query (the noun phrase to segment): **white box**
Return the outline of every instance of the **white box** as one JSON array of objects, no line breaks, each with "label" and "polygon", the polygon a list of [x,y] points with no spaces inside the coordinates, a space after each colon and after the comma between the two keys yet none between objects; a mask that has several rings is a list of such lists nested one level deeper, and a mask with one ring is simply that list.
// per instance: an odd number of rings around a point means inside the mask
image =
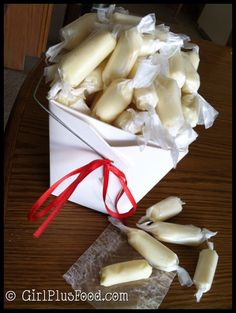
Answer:
[{"label": "white box", "polygon": [[[138,145],[136,136],[65,106],[54,101],[50,101],[49,106],[51,111],[76,133],[97,150],[108,158],[114,161],[115,166],[125,173],[128,182],[128,186],[137,203],[173,168],[173,162],[169,151],[147,145],[142,152]],[[50,186],[62,177],[72,171],[96,159],[102,158],[64,127],[60,123],[50,116],[49,124],[50,140]],[[102,168],[95,171],[85,178],[78,186],[69,199],[71,201],[92,209],[105,213],[107,212],[105,208],[102,196]],[[107,204],[114,211],[113,204],[116,196],[120,189],[120,185],[117,179],[112,174],[109,183]],[[126,196],[122,196],[118,206],[119,211],[122,213],[129,211],[132,206]],[[52,194],[56,195],[60,194],[76,177],[71,177],[57,188]],[[179,161],[188,153],[182,151],[179,156]]]}]

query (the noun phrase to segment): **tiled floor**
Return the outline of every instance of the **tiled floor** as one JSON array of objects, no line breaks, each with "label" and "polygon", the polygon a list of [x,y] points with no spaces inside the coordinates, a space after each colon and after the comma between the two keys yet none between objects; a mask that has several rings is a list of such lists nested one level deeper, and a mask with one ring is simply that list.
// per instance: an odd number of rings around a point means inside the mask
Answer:
[{"label": "tiled floor", "polygon": [[[181,10],[176,19],[174,16],[175,11],[172,6],[160,4],[161,5],[143,4],[139,4],[135,6],[133,5],[127,5],[126,8],[129,9],[130,13],[142,15],[152,12],[156,13],[157,21],[158,24],[163,22],[167,25],[170,26],[170,30],[177,33],[184,33],[191,37],[194,42],[194,38],[202,38],[200,33],[198,31],[197,26],[189,15],[185,13],[185,10]],[[4,69],[4,128],[5,128],[8,118],[17,95],[19,90],[22,85],[25,78],[30,70],[34,66],[36,59],[34,58],[29,58],[26,62],[26,64],[24,72],[9,70],[11,69]]]}]

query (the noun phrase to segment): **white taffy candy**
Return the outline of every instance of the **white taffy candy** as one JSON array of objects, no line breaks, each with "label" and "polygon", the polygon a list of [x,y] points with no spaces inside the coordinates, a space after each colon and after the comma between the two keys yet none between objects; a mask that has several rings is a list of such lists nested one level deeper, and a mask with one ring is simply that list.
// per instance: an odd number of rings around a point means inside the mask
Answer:
[{"label": "white taffy candy", "polygon": [[178,224],[159,221],[153,222],[149,222],[149,221],[141,224],[137,224],[137,228],[138,227],[152,234],[156,238],[161,241],[170,243],[186,245],[191,246],[195,246],[199,245],[203,242],[216,235],[218,232],[212,232],[204,228],[202,229],[198,227],[191,225],[184,225]]},{"label": "white taffy candy", "polygon": [[[74,87],[78,86],[105,58],[113,51],[116,45],[116,40],[113,35],[113,34],[107,31],[101,30],[94,33],[90,36],[80,45],[65,55],[62,59],[59,64],[59,73],[61,78],[63,82],[67,83]],[[96,47],[96,49],[93,48]]]},{"label": "white taffy candy", "polygon": [[154,33],[155,37],[156,38],[162,41],[167,41],[168,39],[168,35],[170,31],[170,27],[165,25],[166,24],[158,24],[160,25],[156,25]]},{"label": "white taffy candy", "polygon": [[[169,33],[169,28],[164,25],[157,25],[153,34],[147,34],[143,35],[143,43],[139,53],[139,56],[143,56],[152,55],[156,52],[159,51],[161,56],[163,57],[164,56],[168,59],[172,58],[177,52],[180,52],[180,48],[184,45],[184,41],[189,39],[187,38],[190,38],[186,36],[181,34],[177,34],[170,32]],[[174,66],[173,71],[176,67],[176,63],[172,62]],[[175,62],[176,58],[173,58]],[[178,75],[174,74],[172,74],[176,76]]]},{"label": "white taffy candy", "polygon": [[142,151],[148,143],[153,144],[153,143],[160,148],[166,150],[170,150],[174,168],[176,167],[179,154],[178,148],[175,142],[175,138],[169,133],[168,129],[164,127],[154,107],[150,105],[147,111],[140,112],[136,115],[134,119],[134,123],[138,123],[142,125],[142,136],[137,137],[138,141]]},{"label": "white taffy candy", "polygon": [[62,39],[66,42],[65,48],[69,50],[71,50],[77,46],[80,43],[90,34],[94,27],[94,24],[97,19],[97,17],[96,13],[87,13],[85,14],[69,24],[63,27],[60,31],[60,35]]},{"label": "white taffy candy", "polygon": [[146,215],[141,218],[138,222],[139,224],[144,222],[147,221],[154,221],[152,222],[160,221],[164,221],[178,214],[182,211],[183,207],[182,207],[185,203],[178,197],[174,196],[170,196],[158,202],[146,210]]},{"label": "white taffy candy", "polygon": [[116,5],[114,4],[112,4],[107,7],[93,7],[93,8],[97,13],[97,18],[99,22],[106,23],[115,23],[117,20],[118,24],[120,19],[121,22],[127,20],[127,22],[131,20],[132,20],[132,16],[130,20],[126,17],[129,16],[129,11],[125,9],[122,7],[116,7]]},{"label": "white taffy candy", "polygon": [[193,94],[187,94],[183,95],[182,100],[182,108],[185,119],[193,128],[197,125],[204,125],[206,129],[212,126],[215,120],[219,113],[200,95],[200,94],[197,93]]},{"label": "white taffy candy", "polygon": [[197,293],[195,294],[197,303],[201,300],[202,295],[210,290],[212,285],[219,257],[217,253],[214,249],[213,244],[212,242],[208,242],[208,249],[204,249],[200,252],[199,256],[198,261],[193,279],[193,281],[197,289]]},{"label": "white taffy candy", "polygon": [[159,100],[157,94],[154,84],[151,84],[149,87],[136,89],[134,90],[133,101],[137,109],[142,110],[148,110],[149,106],[153,106],[155,108]]},{"label": "white taffy candy", "polygon": [[183,56],[185,72],[185,80],[182,90],[185,93],[197,93],[198,90],[200,86],[200,77],[188,57],[182,52],[181,51],[182,56]]},{"label": "white taffy candy", "polygon": [[184,116],[185,120],[192,126],[190,127],[194,127],[196,126],[198,122],[199,112],[199,107],[197,98],[195,94],[183,94],[181,99],[182,105],[182,109]]},{"label": "white taffy candy", "polygon": [[126,233],[128,240],[129,244],[137,251],[147,260],[150,265],[157,269],[169,272],[172,271],[177,271],[180,284],[190,286],[192,285],[192,281],[189,275],[186,270],[179,266],[179,260],[177,255],[167,247],[160,242],[144,231],[139,229],[133,228],[128,227],[122,224],[119,220],[112,217],[108,217],[109,221],[115,226],[119,228],[122,232]]},{"label": "white taffy candy", "polygon": [[193,66],[196,71],[197,71],[199,66],[200,60],[199,54],[194,50],[191,51],[183,52],[189,59]]},{"label": "white taffy candy", "polygon": [[128,109],[124,111],[116,118],[116,119],[113,124],[114,124],[114,126],[118,127],[124,130],[133,134],[136,134],[142,131],[143,121],[137,118],[139,116],[139,112],[136,111],[132,109]]},{"label": "white taffy candy", "polygon": [[139,56],[146,56],[151,55],[155,53],[164,45],[162,41],[154,36],[150,34],[146,34],[142,36],[143,41],[142,44],[141,48],[139,52]]},{"label": "white taffy candy", "polygon": [[82,113],[86,114],[90,114],[91,112],[89,108],[83,98],[83,94],[79,95],[75,95],[71,93],[69,89],[63,88],[53,99],[60,103],[76,110]]},{"label": "white taffy candy", "polygon": [[91,114],[91,110],[90,109],[86,103],[83,98],[77,98],[77,100],[71,104],[70,103],[69,107],[74,109],[78,111],[87,115],[90,115]]},{"label": "white taffy candy", "polygon": [[[100,22],[105,23],[109,23],[110,17],[115,11],[116,9],[116,5],[114,4],[112,4],[107,7],[100,7],[94,6],[92,9],[96,11],[97,15],[97,20]],[[125,12],[124,13],[125,15]],[[128,15],[128,12],[127,13]]]},{"label": "white taffy candy", "polygon": [[185,60],[184,60],[180,50],[177,50],[174,55],[169,58],[169,72],[168,77],[173,79],[176,80],[177,83],[179,88],[182,88],[185,82],[186,77],[185,72]]},{"label": "white taffy candy", "polygon": [[185,42],[183,48],[191,51],[187,51],[183,52],[188,57],[190,61],[194,67],[197,72],[198,69],[200,60],[199,53],[199,46],[195,44],[189,42]]},{"label": "white taffy candy", "polygon": [[[175,54],[177,58],[173,58],[173,70],[179,72],[175,74],[177,78],[179,75],[179,82],[181,82],[181,75],[180,75],[183,70],[179,65],[178,61],[182,61],[178,59],[178,54],[181,50],[181,46],[182,48],[190,39],[189,37],[183,34],[176,34],[172,32],[168,31],[161,32],[165,35],[164,36],[162,40],[159,51],[161,55],[163,55],[169,58],[172,58]],[[159,37],[156,34],[157,38]]]},{"label": "white taffy candy", "polygon": [[138,88],[147,87],[152,83],[159,71],[159,67],[152,64],[149,60],[145,60],[141,62],[135,76],[133,80],[127,79],[118,79],[113,81],[104,91],[104,92],[95,104],[92,110],[93,115],[105,122],[112,123],[119,115],[119,114],[125,110],[131,102],[133,96],[133,92],[134,88]]},{"label": "white taffy candy", "polygon": [[121,128],[126,131],[135,134],[140,133],[137,137],[137,142],[141,150],[145,149],[145,146],[148,144],[154,145],[166,150],[170,150],[173,161],[174,168],[176,166],[179,154],[178,148],[173,137],[169,133],[167,129],[163,126],[154,108],[150,105],[146,111],[139,112],[132,109],[129,109],[120,114],[120,116],[114,121],[114,125]]},{"label": "white taffy candy", "polygon": [[156,53],[149,58],[151,59],[153,64],[161,66],[160,67],[160,75],[167,77],[169,74],[169,66],[168,57],[167,55],[163,55],[158,53]]},{"label": "white taffy candy", "polygon": [[60,36],[62,40],[62,42],[49,48],[46,53],[46,57],[50,60],[48,61],[54,61],[56,56],[59,54],[62,49],[72,50],[74,48],[80,44],[92,31],[94,27],[94,24],[97,19],[97,17],[96,13],[87,13],[77,19],[64,27],[60,30]]},{"label": "white taffy candy", "polygon": [[48,99],[53,99],[61,103],[66,105],[70,105],[76,101],[81,98],[85,99],[85,97],[88,98],[88,96],[99,91],[103,89],[102,72],[102,71],[104,67],[103,61],[99,66],[88,75],[78,87],[74,88],[73,88],[68,84],[61,82],[58,78],[55,82],[50,90],[48,94]]},{"label": "white taffy candy", "polygon": [[116,79],[106,88],[104,92],[98,100],[94,105],[92,110],[92,114],[103,121],[109,123],[113,122],[119,115],[123,111],[124,111],[131,102],[133,93],[133,89],[128,83],[126,79]]},{"label": "white taffy candy", "polygon": [[[129,74],[128,73],[128,78],[131,79],[133,79],[135,76],[141,62],[147,59],[144,57],[138,57],[138,58],[134,64]],[[153,61],[152,63],[154,64]]]},{"label": "white taffy candy", "polygon": [[136,260],[135,260],[113,264],[103,267],[100,272],[100,285],[108,287],[108,286],[112,286],[118,284],[145,279],[149,278],[151,276],[152,272],[152,268],[145,259],[138,259]]},{"label": "white taffy candy", "polygon": [[82,82],[78,87],[84,89],[86,93],[86,95],[90,95],[90,94],[94,93],[103,89],[102,72],[104,68],[105,65],[103,61],[102,63],[89,74],[88,75]]},{"label": "white taffy candy", "polygon": [[139,24],[142,18],[138,16],[132,15],[116,12],[112,14],[110,18],[110,22],[114,23],[115,24],[121,24],[130,25],[134,26]]},{"label": "white taffy candy", "polygon": [[72,94],[62,89],[62,91],[61,89],[57,95],[56,95],[54,99],[58,102],[67,106],[69,106],[73,104],[78,98],[82,98],[79,96],[79,97]]},{"label": "white taffy candy", "polygon": [[155,82],[156,89],[158,98],[159,98],[158,105],[156,106],[156,110],[163,124],[169,131],[172,136],[176,136],[178,132],[185,122],[181,104],[181,91],[177,83],[174,79],[169,78],[159,75]]},{"label": "white taffy candy", "polygon": [[135,28],[132,28],[122,33],[119,39],[116,47],[108,61],[105,67],[102,75],[103,79],[106,86],[110,84],[114,80],[118,78],[126,78],[133,66],[138,56],[138,52],[142,44],[142,38]]},{"label": "white taffy candy", "polygon": [[126,78],[134,65],[138,57],[142,44],[142,32],[148,32],[155,27],[155,15],[150,14],[141,19],[140,23],[135,27],[130,28],[122,33],[119,39],[116,47],[108,61],[105,67],[102,75],[105,86],[109,85],[112,80],[119,78]]}]

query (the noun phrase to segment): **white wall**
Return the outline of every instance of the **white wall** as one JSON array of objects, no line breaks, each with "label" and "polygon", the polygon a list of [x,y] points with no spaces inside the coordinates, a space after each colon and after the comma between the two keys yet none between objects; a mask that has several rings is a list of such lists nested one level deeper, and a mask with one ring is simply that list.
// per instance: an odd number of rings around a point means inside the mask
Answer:
[{"label": "white wall", "polygon": [[206,4],[198,20],[198,24],[201,29],[209,36],[212,41],[218,44],[225,45],[229,38],[230,34],[232,30],[232,4]]}]

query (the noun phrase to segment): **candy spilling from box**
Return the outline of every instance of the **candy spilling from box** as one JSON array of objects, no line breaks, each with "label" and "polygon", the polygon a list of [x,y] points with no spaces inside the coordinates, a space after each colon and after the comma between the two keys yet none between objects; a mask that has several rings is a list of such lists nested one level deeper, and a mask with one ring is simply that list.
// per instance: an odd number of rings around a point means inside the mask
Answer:
[{"label": "candy spilling from box", "polygon": [[[130,191],[137,203],[187,154],[189,145],[197,138],[197,134],[193,128],[197,125],[205,125],[205,128],[211,127],[218,113],[198,92],[201,80],[197,71],[199,63],[199,47],[191,42],[188,36],[171,32],[169,28],[163,24],[156,24],[155,14],[150,14],[142,18],[131,16],[125,11],[121,14],[118,8],[112,6],[81,17],[61,30],[62,42],[49,49],[46,54],[48,59],[52,64],[44,69],[47,81],[51,81],[48,96],[50,110],[77,134],[84,139],[84,143],[50,116],[50,181],[51,185],[68,173],[102,156],[113,161],[115,166],[125,173]],[[102,192],[103,172],[101,168],[88,175],[68,199],[89,208],[106,213]],[[109,181],[108,196],[109,207],[114,210],[115,199],[120,189],[120,182],[112,174]],[[126,196],[122,196],[119,206],[120,213],[128,212],[133,205]],[[72,181],[71,177],[56,189],[53,194],[58,196]]]}]

